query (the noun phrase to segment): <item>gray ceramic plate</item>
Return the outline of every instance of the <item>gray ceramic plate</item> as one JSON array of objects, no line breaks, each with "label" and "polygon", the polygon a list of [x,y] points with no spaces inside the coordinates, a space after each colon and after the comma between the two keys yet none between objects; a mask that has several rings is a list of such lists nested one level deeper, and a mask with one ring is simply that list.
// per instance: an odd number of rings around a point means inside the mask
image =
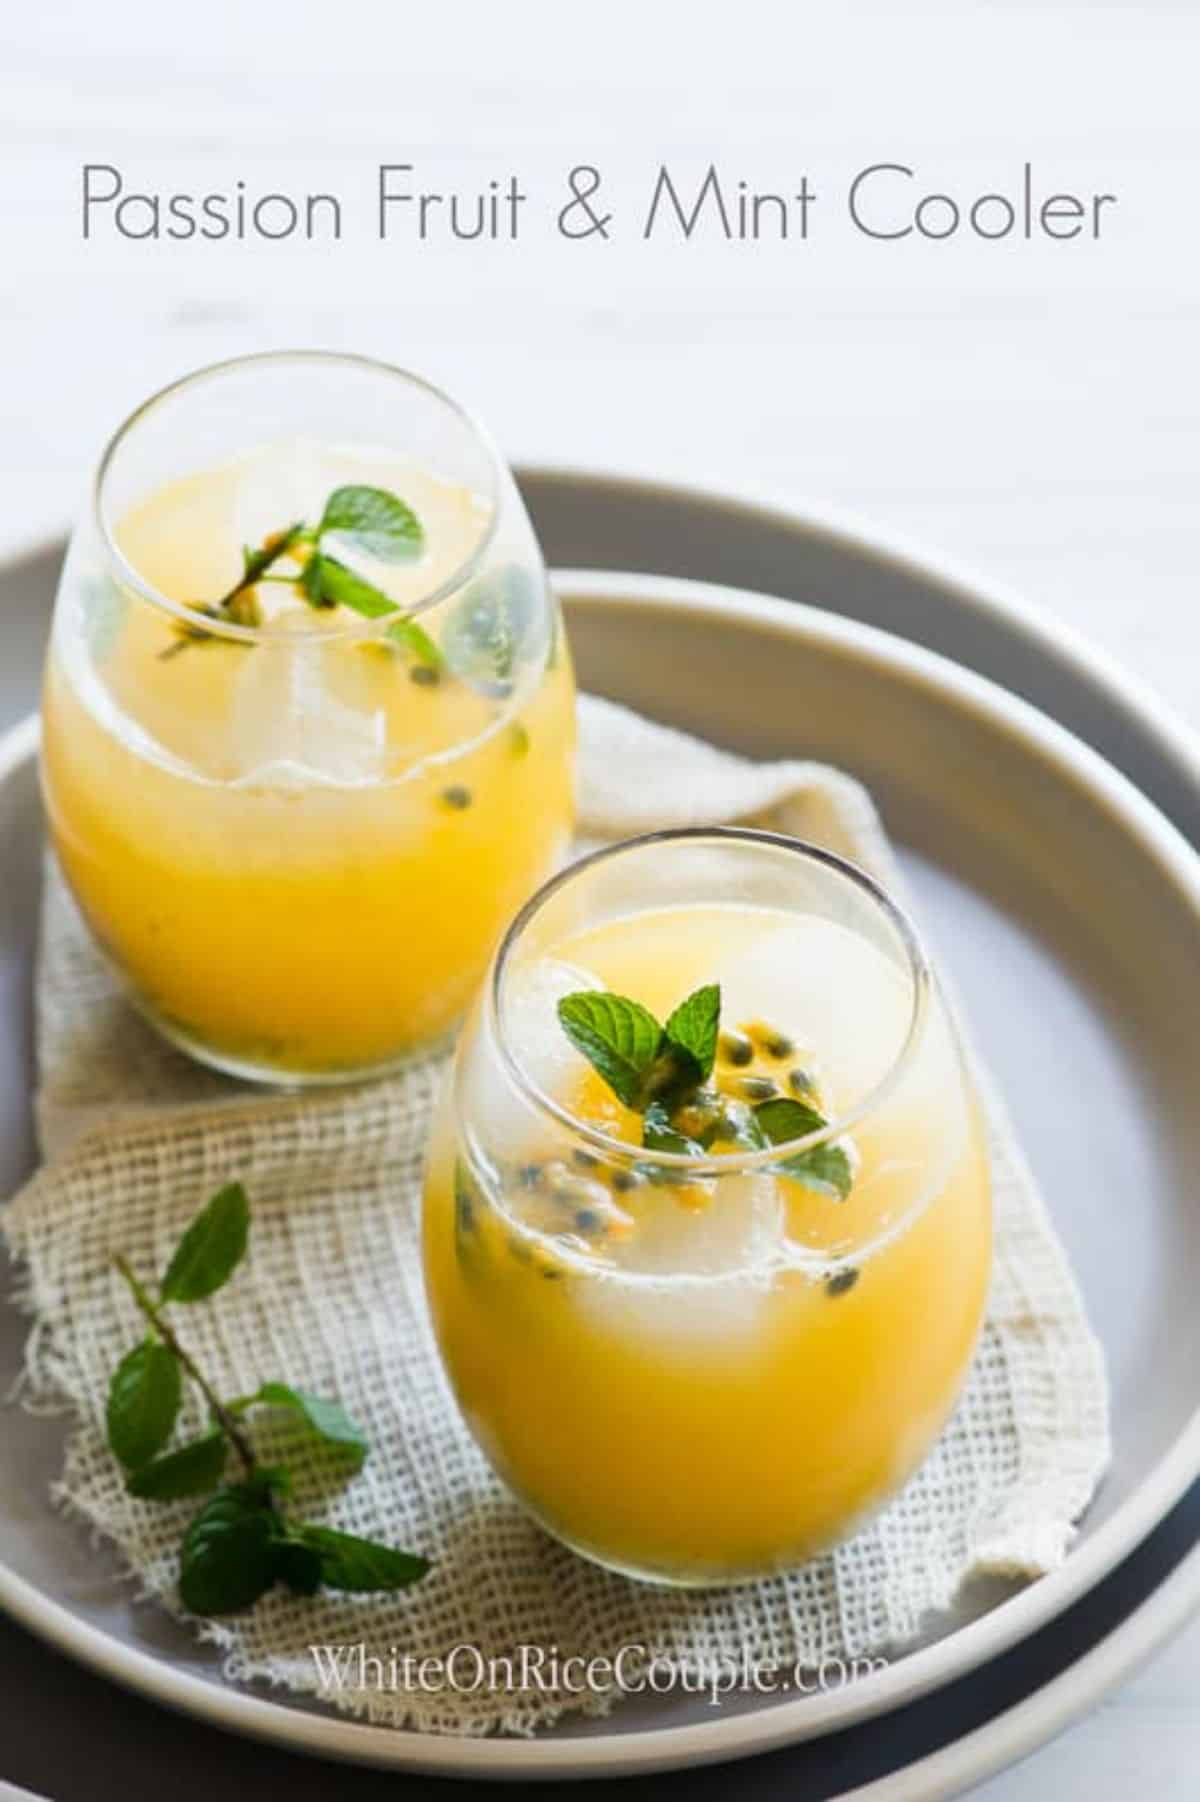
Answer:
[{"label": "gray ceramic plate", "polygon": [[[1065,1569],[1013,1597],[977,1594],[886,1672],[828,1696],[711,1713],[680,1700],[618,1710],[603,1729],[569,1730],[529,1744],[449,1742],[380,1731],[222,1685],[210,1655],[154,1612],[134,1609],[106,1562],[44,1506],[59,1439],[54,1427],[9,1413],[0,1445],[0,1602],[61,1646],[112,1676],[210,1720],[328,1755],[464,1773],[597,1774],[730,1757],[845,1727],[962,1675],[1035,1631],[1134,1550],[1200,1470],[1194,1387],[1200,1324],[1191,1305],[1200,1258],[1200,1225],[1191,1202],[1200,1168],[1200,1133],[1189,1091],[1200,1053],[1200,861],[1147,799],[1072,736],[1000,690],[913,646],[829,614],[676,581],[565,576],[571,629],[587,685],[754,755],[817,754],[863,775],[880,798],[934,937],[958,980],[1074,1257],[1112,1366],[1117,1458]],[[0,962],[8,975],[0,1041],[9,1062],[7,1161],[15,1176],[26,1109],[24,960],[34,917],[39,828],[28,733],[15,736],[0,763]],[[1146,743],[1189,799],[1182,746],[1148,732]],[[0,1386],[19,1358],[21,1322],[0,1313]],[[886,1796],[951,1794],[942,1788],[884,1788]],[[951,1785],[988,1768],[978,1757]]]}]

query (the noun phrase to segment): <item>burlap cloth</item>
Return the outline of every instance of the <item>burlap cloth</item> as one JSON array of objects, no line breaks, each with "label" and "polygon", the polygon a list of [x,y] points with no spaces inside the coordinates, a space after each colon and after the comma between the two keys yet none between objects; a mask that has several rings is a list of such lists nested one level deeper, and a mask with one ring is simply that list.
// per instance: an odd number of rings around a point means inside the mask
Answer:
[{"label": "burlap cloth", "polygon": [[[417,1233],[422,1157],[440,1066],[432,1062],[374,1085],[296,1094],[254,1090],[197,1068],[159,1041],[124,1004],[55,879],[45,905],[38,989],[42,1170],[7,1208],[2,1227],[24,1270],[23,1302],[32,1312],[25,1399],[70,1410],[75,1422],[54,1501],[111,1543],[140,1594],[178,1613],[174,1584],[180,1531],[195,1503],[148,1504],[129,1498],[103,1436],[104,1397],[113,1362],[139,1336],[139,1318],[110,1260],[121,1249],[145,1272],[161,1271],[182,1226],[221,1181],[241,1178],[255,1207],[250,1259],[216,1303],[187,1311],[187,1340],[227,1394],[246,1392],[270,1376],[336,1396],[366,1426],[373,1449],[361,1476],[331,1497],[312,1470],[308,1504],[338,1526],[424,1552],[434,1563],[426,1580],[395,1597],[297,1599],[279,1587],[247,1614],[195,1626],[222,1649],[226,1676],[313,1694],[323,1687],[311,1645],[359,1645],[379,1655],[443,1655],[462,1644],[493,1658],[530,1645],[589,1657],[640,1644],[686,1667],[733,1655],[780,1668],[893,1653],[972,1576],[993,1572],[1034,1578],[1060,1564],[1109,1456],[1104,1360],[1045,1207],[986,1076],[998,1227],[995,1273],[985,1330],[962,1401],[933,1455],[888,1510],[839,1550],[789,1575],[734,1590],[680,1593],[634,1584],[591,1567],[545,1537],[505,1495],[462,1425],[439,1366],[423,1295]],[[807,762],[753,765],[591,699],[582,708],[582,831],[590,841],[671,826],[737,821],[767,824],[846,853],[895,886],[895,863],[868,795],[844,775]],[[604,1713],[619,1696],[603,1684],[581,1697],[543,1680],[521,1690],[393,1686],[369,1668],[328,1699],[351,1715],[447,1733],[530,1732],[573,1708]]]}]

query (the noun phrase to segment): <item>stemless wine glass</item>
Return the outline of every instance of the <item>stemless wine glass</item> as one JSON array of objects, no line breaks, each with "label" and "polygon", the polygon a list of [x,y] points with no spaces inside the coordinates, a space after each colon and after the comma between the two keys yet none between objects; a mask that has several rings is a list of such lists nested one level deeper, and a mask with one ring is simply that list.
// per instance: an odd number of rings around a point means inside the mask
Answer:
[{"label": "stemless wine glass", "polygon": [[368,359],[320,352],[251,356],[203,370],[156,395],[120,428],[100,462],[92,510],[75,535],[60,587],[45,680],[43,782],[55,850],[83,915],[140,1009],[170,1040],[208,1064],[253,1079],[327,1083],[387,1068],[435,1042],[460,1020],[505,922],[562,855],[572,826],[573,686],[568,653],[535,538],[512,478],[481,428],[451,400],[413,375]]},{"label": "stemless wine glass", "polygon": [[[589,1558],[634,1577],[683,1585],[737,1582],[798,1563],[848,1533],[907,1479],[929,1449],[957,1396],[979,1329],[991,1261],[990,1188],[979,1115],[953,1026],[910,924],[870,877],[833,855],[796,841],[753,831],[691,831],[650,836],[607,849],[553,879],[516,918],[461,1039],[432,1143],[424,1216],[426,1278],[442,1357],[466,1420],[500,1476],[548,1530]],[[720,986],[720,1033],[710,1074],[700,1069],[665,1117],[622,1101],[561,1028],[562,998],[595,991],[640,1002],[661,1025],[686,996],[714,982]],[[617,1070],[647,1055],[647,1044],[615,1028]]]}]

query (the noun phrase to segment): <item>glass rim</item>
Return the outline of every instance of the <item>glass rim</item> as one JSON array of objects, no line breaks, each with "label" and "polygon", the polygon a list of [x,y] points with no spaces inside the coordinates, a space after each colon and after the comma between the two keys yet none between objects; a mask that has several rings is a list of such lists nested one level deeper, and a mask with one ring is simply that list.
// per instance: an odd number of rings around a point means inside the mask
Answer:
[{"label": "glass rim", "polygon": [[[323,366],[345,365],[417,387],[449,409],[467,428],[484,452],[488,470],[490,515],[480,539],[466,558],[435,588],[412,605],[396,611],[411,619],[447,598],[478,570],[493,542],[498,522],[503,460],[489,432],[471,411],[428,379],[386,360],[352,352],[303,347],[245,353],[203,365],[155,390],[123,419],[103,447],[91,486],[91,512],[102,546],[119,582],[149,604],[210,636],[243,643],[299,643],[269,626],[249,626],[217,618],[171,598],[145,579],[128,559],[116,541],[104,491],[116,457],[129,435],[160,407],[196,385],[238,369],[294,363]],[[352,614],[342,628],[332,627],[321,635],[321,643],[379,635],[394,614],[369,623]]]},{"label": "glass rim", "polygon": [[[681,1170],[694,1177],[716,1177],[766,1168],[840,1138],[884,1104],[909,1067],[924,1034],[933,976],[927,954],[907,913],[872,875],[850,860],[810,841],[760,828],[715,826],[667,829],[635,836],[600,848],[563,869],[541,886],[513,918],[496,952],[487,989],[487,1019],[505,1071],[517,1089],[537,1110],[613,1159]],[[884,1075],[853,1105],[808,1134],[758,1150],[698,1157],[685,1153],[651,1150],[614,1137],[561,1104],[527,1071],[508,1040],[503,1018],[502,987],[513,950],[542,907],[573,879],[614,857],[652,845],[700,841],[747,844],[778,850],[829,869],[867,895],[891,924],[903,948],[912,985],[912,1004],[904,1036]]]}]

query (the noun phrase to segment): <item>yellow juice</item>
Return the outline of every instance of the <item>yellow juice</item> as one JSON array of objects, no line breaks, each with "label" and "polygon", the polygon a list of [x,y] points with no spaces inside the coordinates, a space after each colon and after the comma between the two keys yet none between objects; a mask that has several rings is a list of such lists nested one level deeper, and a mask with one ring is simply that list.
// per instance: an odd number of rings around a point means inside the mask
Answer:
[{"label": "yellow juice", "polygon": [[[629,1573],[692,1584],[735,1580],[797,1563],[840,1537],[902,1485],[930,1448],[957,1396],[981,1322],[990,1265],[990,1184],[978,1116],[944,1018],[934,1021],[893,1098],[854,1123],[846,1138],[855,1175],[849,1197],[838,1201],[768,1167],[702,1182],[639,1180],[619,1158],[567,1146],[528,1113],[514,1113],[506,1147],[503,1108],[466,1066],[444,1106],[431,1155],[424,1219],[427,1284],[441,1351],[465,1417],[500,1474],[547,1527],[581,1551]],[[746,1083],[812,1081],[828,1117],[863,1099],[906,1002],[881,959],[827,921],[796,925],[770,908],[696,905],[648,910],[544,947],[532,987],[603,986],[648,1005],[660,1020],[692,989],[723,975],[723,1024],[761,1018],[765,997],[785,1056],[756,1048],[752,1065],[717,1065],[717,1084],[734,1094]],[[599,1126],[611,1140],[639,1143],[641,1123],[576,1054],[553,1049],[547,1020],[516,1008],[513,1051],[528,1020],[539,1084],[576,1118]],[[794,950],[803,967],[783,970],[780,960]]]},{"label": "yellow juice", "polygon": [[[262,586],[264,625],[256,643],[214,637],[182,644],[172,615],[114,581],[82,630],[67,610],[52,643],[44,691],[44,787],[53,841],[69,883],[97,940],[126,977],[140,1006],[176,1041],[231,1070],[321,1079],[384,1066],[443,1034],[462,1016],[503,924],[564,851],[572,824],[573,683],[565,641],[530,538],[516,574],[545,616],[540,650],[503,685],[445,671],[436,680],[414,679],[414,660],[347,610],[314,611],[286,584]],[[335,447],[272,448],[167,485],[127,513],[114,534],[122,554],[144,582],[183,606],[223,594],[240,567],[240,545],[318,510],[339,483],[370,483],[401,495],[423,521],[428,548],[416,564],[370,572],[402,608],[453,583],[454,571],[475,555],[490,526],[484,502],[420,468]],[[449,632],[458,591],[420,614],[435,644]],[[514,581],[500,549],[474,583]]]}]

